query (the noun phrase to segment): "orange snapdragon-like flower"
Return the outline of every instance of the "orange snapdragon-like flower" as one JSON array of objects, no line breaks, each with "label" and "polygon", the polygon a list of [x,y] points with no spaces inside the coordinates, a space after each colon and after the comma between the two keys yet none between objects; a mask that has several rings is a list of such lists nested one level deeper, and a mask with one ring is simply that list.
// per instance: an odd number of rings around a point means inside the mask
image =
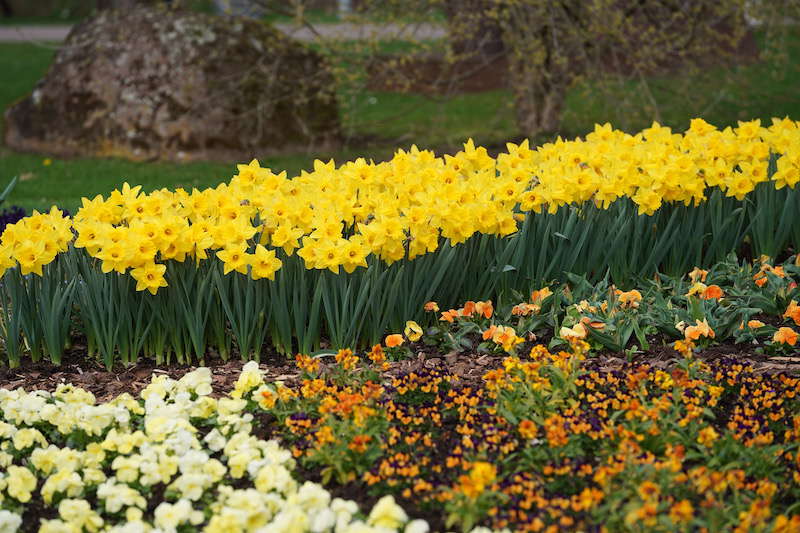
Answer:
[{"label": "orange snapdragon-like flower", "polygon": [[711,447],[716,440],[719,436],[715,429],[710,426],[699,431],[697,441],[700,444],[706,447]]},{"label": "orange snapdragon-like flower", "polygon": [[642,500],[652,500],[657,499],[660,493],[660,489],[659,486],[651,481],[645,481],[641,483],[637,489],[638,494]]},{"label": "orange snapdragon-like flower", "polygon": [[440,318],[440,320],[445,321],[452,323],[457,316],[459,316],[459,312],[458,311],[454,309],[450,309],[450,310],[442,312]]},{"label": "orange snapdragon-like flower", "polygon": [[571,328],[564,326],[562,326],[559,332],[559,336],[565,340],[576,339],[583,339],[587,337],[588,332],[583,323],[580,322]]},{"label": "orange snapdragon-like flower", "polygon": [[700,297],[707,300],[710,299],[718,299],[723,297],[724,293],[722,289],[717,285],[710,285],[701,293]]},{"label": "orange snapdragon-like flower", "polygon": [[494,310],[492,302],[490,301],[482,302],[484,301],[480,301],[475,303],[475,312],[487,319],[491,318]]},{"label": "orange snapdragon-like flower", "polygon": [[690,340],[676,340],[673,346],[675,350],[685,357],[688,357],[692,352],[695,347],[694,343]]},{"label": "orange snapdragon-like flower", "polygon": [[496,467],[489,463],[480,461],[473,463],[471,470],[468,475],[463,475],[459,477],[459,490],[472,500],[476,498],[485,491],[487,485],[491,483],[496,478]]},{"label": "orange snapdragon-like flower", "polygon": [[697,320],[695,325],[686,327],[684,330],[685,339],[691,341],[698,340],[700,337],[715,338],[715,333],[704,317],[703,321]]},{"label": "orange snapdragon-like flower", "polygon": [[475,302],[471,301],[467,301],[459,312],[459,316],[470,317],[474,314],[476,309]]},{"label": "orange snapdragon-like flower", "polygon": [[511,353],[516,346],[525,341],[521,337],[517,336],[516,332],[512,327],[497,326],[491,338],[494,342],[501,345],[505,351]]},{"label": "orange snapdragon-like flower", "polygon": [[325,425],[318,429],[315,435],[317,443],[317,446],[323,446],[329,443],[335,442],[334,432],[330,426]]},{"label": "orange snapdragon-like flower", "polygon": [[757,286],[762,287],[768,282],[768,278],[766,274],[768,272],[780,278],[785,278],[785,272],[782,266],[778,266],[774,267],[766,263],[761,265],[759,272],[752,276]]},{"label": "orange snapdragon-like flower", "polygon": [[370,351],[367,355],[375,364],[381,364],[386,361],[386,357],[382,345],[379,343],[372,347]]},{"label": "orange snapdragon-like flower", "polygon": [[525,419],[518,425],[518,430],[521,436],[526,439],[532,439],[536,437],[538,430],[538,428],[536,424],[530,420]]},{"label": "orange snapdragon-like flower", "polygon": [[497,330],[497,326],[495,325],[491,325],[490,327],[485,330],[482,334],[482,339],[484,340],[488,340],[492,338],[495,334]]},{"label": "orange snapdragon-like flower", "polygon": [[787,327],[780,327],[773,337],[773,342],[793,346],[797,343],[798,337],[798,333],[791,328]]},{"label": "orange snapdragon-like flower", "polygon": [[633,309],[638,308],[643,296],[641,294],[638,290],[632,290],[625,292],[618,292],[618,299],[621,307]]},{"label": "orange snapdragon-like flower", "polygon": [[695,267],[689,274],[689,277],[692,282],[695,283],[699,281],[701,282],[705,282],[708,272],[707,270],[700,269],[699,267]]},{"label": "orange snapdragon-like flower", "polygon": [[295,361],[296,366],[300,369],[310,374],[316,374],[319,370],[320,365],[319,360],[304,354],[296,354]]},{"label": "orange snapdragon-like flower", "polygon": [[512,308],[511,313],[514,316],[527,316],[532,313],[538,313],[541,309],[539,305],[526,303],[521,303],[516,305]]},{"label": "orange snapdragon-like flower", "polygon": [[676,503],[670,508],[669,515],[670,518],[673,522],[678,524],[688,522],[692,519],[694,513],[694,509],[691,503],[687,500],[682,500]]},{"label": "orange snapdragon-like flower", "polygon": [[537,290],[532,291],[531,296],[531,303],[539,304],[548,297],[553,294],[551,290],[547,287]]},{"label": "orange snapdragon-like flower", "polygon": [[399,346],[403,344],[404,340],[403,336],[400,334],[390,334],[385,339],[385,343],[387,347],[391,348]]},{"label": "orange snapdragon-like flower", "polygon": [[717,285],[706,286],[703,282],[695,282],[686,295],[687,297],[692,296],[697,296],[702,299],[718,299],[724,296],[724,291]]},{"label": "orange snapdragon-like flower", "polygon": [[346,370],[351,370],[355,368],[358,362],[358,357],[354,355],[350,349],[340,349],[335,356],[336,362],[342,366]]},{"label": "orange snapdragon-like flower", "polygon": [[764,325],[766,324],[761,321],[756,319],[752,319],[747,322],[747,326],[752,329],[756,329],[766,326]]},{"label": "orange snapdragon-like flower", "polygon": [[785,312],[782,316],[785,318],[789,318],[793,320],[796,325],[800,326],[800,307],[795,300],[791,300]]},{"label": "orange snapdragon-like flower", "polygon": [[358,453],[364,453],[366,450],[369,443],[372,439],[372,437],[368,435],[356,435],[348,446],[348,448]]},{"label": "orange snapdragon-like flower", "polygon": [[439,307],[437,303],[433,301],[430,301],[424,304],[424,310],[426,311],[437,312],[439,311]]},{"label": "orange snapdragon-like flower", "polygon": [[594,329],[602,331],[605,327],[605,323],[601,321],[594,321],[589,318],[584,316],[580,319],[580,323],[585,326],[589,326]]}]

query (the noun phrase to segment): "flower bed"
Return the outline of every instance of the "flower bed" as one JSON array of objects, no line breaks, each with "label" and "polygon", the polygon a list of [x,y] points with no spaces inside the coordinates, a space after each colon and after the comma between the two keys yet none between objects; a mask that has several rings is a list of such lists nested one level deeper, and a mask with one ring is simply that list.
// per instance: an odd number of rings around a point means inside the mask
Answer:
[{"label": "flower bed", "polygon": [[[177,380],[155,377],[137,399],[126,393],[99,405],[91,393],[63,384],[53,393],[0,390],[0,531],[72,532],[77,531],[207,531],[314,531],[385,532],[390,531],[425,532],[428,526],[420,521],[411,522],[390,495],[380,500],[364,515],[355,502],[333,497],[317,483],[299,482],[292,477],[295,462],[290,451],[281,448],[277,442],[261,440],[256,436],[263,426],[254,420],[254,405],[235,392],[230,397],[211,399],[211,372],[201,368]],[[240,381],[250,387],[262,380],[253,362],[243,372]]]},{"label": "flower bed", "polygon": [[[247,364],[228,395],[211,398],[211,374],[205,367],[176,380],[156,375],[137,399],[127,393],[98,405],[91,394],[64,384],[51,393],[0,390],[0,523],[6,531],[199,531],[423,531],[472,530],[476,527],[522,531],[607,528],[614,530],[754,530],[795,531],[800,525],[800,405],[797,395],[800,378],[784,373],[760,373],[744,361],[725,358],[706,363],[699,357],[679,358],[674,364],[610,362],[587,356],[588,344],[574,338],[564,351],[552,351],[539,344],[485,367],[482,378],[468,378],[457,371],[458,358],[475,356],[454,354],[421,362],[391,376],[383,373],[392,349],[376,346],[363,355],[341,349],[331,360],[298,356],[296,363],[303,375],[295,386],[265,381],[255,361]],[[330,492],[354,495],[361,505],[332,496]]]},{"label": "flower bed", "polygon": [[[51,391],[0,390],[0,521],[6,531],[147,531],[151,526],[161,531],[380,531],[475,530],[483,527],[531,532],[550,529],[675,530],[796,531],[800,526],[800,411],[798,366],[791,366],[800,318],[797,283],[800,270],[794,256],[780,266],[763,259],[750,265],[729,261],[673,279],[664,277],[627,291],[573,277],[571,284],[540,288],[523,301],[496,309],[490,301],[470,302],[446,311],[433,302],[424,305],[430,319],[424,327],[412,321],[365,352],[341,351],[296,356],[290,382],[268,381],[256,362],[247,363],[226,394],[211,396],[212,373],[205,367],[174,379],[158,374],[137,398],[126,393],[98,405],[91,393],[63,383]],[[355,497],[353,503],[330,493]]]},{"label": "flower bed", "polygon": [[555,142],[532,150],[525,142],[494,158],[470,142],[457,155],[438,158],[428,151],[399,151],[391,161],[376,164],[360,159],[340,166],[317,162],[313,171],[290,179],[253,163],[241,166],[231,182],[206,191],[162,190],[145,195],[127,185],[107,198],[88,199],[72,219],[55,210],[29,217],[3,231],[0,264],[5,270],[2,286],[2,336],[10,365],[17,365],[24,354],[58,363],[75,329],[86,338],[90,355],[100,357],[109,369],[118,361],[128,365],[142,355],[157,357],[159,362],[202,360],[210,348],[227,358],[234,346],[243,358],[258,358],[265,341],[286,354],[316,351],[324,345],[366,347],[411,318],[418,319],[423,303],[434,299],[446,307],[471,299],[508,297],[513,290],[522,293],[571,272],[595,281],[608,277],[621,286],[658,272],[677,275],[696,265],[706,267],[736,251],[774,256],[800,244],[800,226],[791,223],[800,211],[800,197],[793,187],[800,179],[800,127],[790,119],[776,120],[768,128],[753,120],[721,131],[697,118],[683,136],[657,125],[632,136],[601,125],[583,139]]}]

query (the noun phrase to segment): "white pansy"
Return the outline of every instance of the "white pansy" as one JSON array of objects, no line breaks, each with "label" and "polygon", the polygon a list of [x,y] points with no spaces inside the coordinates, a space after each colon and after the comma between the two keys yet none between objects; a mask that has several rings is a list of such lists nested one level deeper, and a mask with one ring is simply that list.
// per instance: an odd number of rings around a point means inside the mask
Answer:
[{"label": "white pansy", "polygon": [[404,533],[428,533],[430,529],[429,524],[423,520],[417,519],[409,522],[404,529]]},{"label": "white pansy", "polygon": [[14,513],[8,510],[0,510],[0,533],[14,533],[18,530],[22,523],[22,519],[20,515]]}]

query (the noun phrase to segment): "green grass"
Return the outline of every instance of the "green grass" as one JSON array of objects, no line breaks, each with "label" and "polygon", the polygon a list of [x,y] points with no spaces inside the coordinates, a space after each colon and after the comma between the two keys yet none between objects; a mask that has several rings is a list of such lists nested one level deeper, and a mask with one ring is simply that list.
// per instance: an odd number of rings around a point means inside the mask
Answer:
[{"label": "green grass", "polygon": [[366,92],[357,96],[350,105],[352,111],[346,114],[344,125],[358,134],[393,139],[400,146],[415,144],[422,147],[458,146],[471,136],[480,143],[495,143],[512,138],[517,134],[509,92],[504,89],[485,92],[456,95],[447,99],[426,97],[422,95],[379,92]]},{"label": "green grass", "polygon": [[29,16],[0,17],[0,26],[50,25],[70,25],[79,22],[82,18],[69,15],[64,17],[57,15],[43,17]]},{"label": "green grass", "polygon": [[[165,187],[171,189],[182,187],[186,189],[212,187],[230,179],[236,172],[236,162],[225,163],[203,162],[180,163],[154,162],[145,163],[116,159],[99,159],[87,158],[61,159],[49,158],[45,155],[12,153],[6,148],[0,147],[0,190],[15,176],[19,177],[18,183],[5,203],[19,205],[28,210],[36,209],[45,210],[54,205],[67,209],[74,213],[81,204],[81,197],[91,198],[98,194],[106,195],[112,190],[120,187],[126,181],[132,185],[142,185],[144,191],[151,191]],[[290,175],[310,166],[315,157],[302,154],[260,159],[262,165],[277,170],[287,170]],[[336,156],[338,163],[362,155],[355,152],[341,152],[337,154],[318,155],[324,159]]]},{"label": "green grass", "polygon": [[[700,116],[719,126],[735,125],[737,120],[760,118],[767,123],[772,116],[800,118],[800,49],[800,38],[795,37],[790,48],[789,70],[779,71],[772,63],[756,63],[729,69],[709,70],[697,76],[665,76],[648,79],[650,94],[643,93],[636,84],[626,81],[605,91],[591,79],[568,92],[560,134],[568,138],[584,134],[597,122],[611,121],[616,126],[631,131],[647,127],[655,118],[679,130],[686,129],[691,117]],[[379,160],[390,155],[394,148],[416,144],[422,148],[446,149],[456,147],[469,137],[482,144],[500,144],[517,136],[510,90],[497,90],[482,93],[458,95],[448,99],[380,92],[367,92],[343,99],[343,121],[350,143],[347,149],[334,154],[290,154],[261,161],[277,171],[286,170],[292,173],[311,166],[313,159],[333,157],[338,163],[361,155]],[[42,164],[47,155],[16,154],[0,146],[0,187],[15,175],[23,177],[8,201],[29,208],[45,209],[54,203],[73,211],[79,204],[81,197],[107,193],[126,180],[150,190],[161,187],[198,187],[211,186],[228,179],[235,171],[235,161],[215,163],[137,163],[112,159],[88,159],[56,160],[49,166]],[[0,67],[4,80],[0,87],[0,110],[26,95],[46,71],[54,53],[52,48],[26,43],[0,43]],[[408,49],[403,43],[386,43],[380,50],[391,51]]]}]

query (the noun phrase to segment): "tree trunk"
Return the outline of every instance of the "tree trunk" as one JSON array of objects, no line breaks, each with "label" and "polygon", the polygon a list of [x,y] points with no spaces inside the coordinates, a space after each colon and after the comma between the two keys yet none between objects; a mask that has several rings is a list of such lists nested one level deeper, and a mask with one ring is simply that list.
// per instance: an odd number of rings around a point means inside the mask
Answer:
[{"label": "tree trunk", "polygon": [[524,136],[532,140],[543,134],[551,134],[557,132],[559,128],[565,100],[566,88],[562,83],[549,81],[549,76],[545,73],[522,68],[515,68],[514,61],[509,61],[510,69],[509,75],[514,96],[514,104],[517,127]]}]

